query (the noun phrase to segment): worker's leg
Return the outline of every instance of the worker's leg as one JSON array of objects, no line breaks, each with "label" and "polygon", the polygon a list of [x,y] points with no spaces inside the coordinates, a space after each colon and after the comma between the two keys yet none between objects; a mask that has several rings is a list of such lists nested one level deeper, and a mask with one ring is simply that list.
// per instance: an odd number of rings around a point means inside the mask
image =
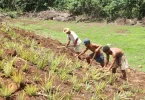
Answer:
[{"label": "worker's leg", "polygon": [[127,80],[126,71],[125,70],[121,70],[122,74],[122,78],[125,80]]},{"label": "worker's leg", "polygon": [[75,48],[75,52],[76,54],[80,54],[80,45],[76,45]]},{"label": "worker's leg", "polygon": [[105,64],[103,63],[100,64],[103,68]]},{"label": "worker's leg", "polygon": [[90,53],[90,55],[86,57],[87,63],[90,64],[90,60],[91,60],[94,54],[93,52],[91,55]]},{"label": "worker's leg", "polygon": [[112,68],[112,73],[115,74],[117,69],[118,68]]},{"label": "worker's leg", "polygon": [[99,55],[101,56],[95,57],[96,62],[100,63],[101,66],[104,67],[104,55],[102,54]]},{"label": "worker's leg", "polygon": [[122,79],[127,80],[126,70],[128,67],[128,63],[125,55],[123,55],[121,59],[121,65],[120,63],[121,67],[122,77],[120,78],[124,78]]}]

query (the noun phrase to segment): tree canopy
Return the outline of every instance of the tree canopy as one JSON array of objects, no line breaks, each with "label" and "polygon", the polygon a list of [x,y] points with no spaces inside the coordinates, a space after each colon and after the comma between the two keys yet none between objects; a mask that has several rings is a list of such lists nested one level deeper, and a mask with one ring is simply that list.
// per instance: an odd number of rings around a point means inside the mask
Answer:
[{"label": "tree canopy", "polygon": [[52,8],[60,10],[67,10],[76,15],[80,15],[84,14],[89,16],[106,18],[115,19],[119,17],[122,18],[136,18],[140,19],[144,17],[145,15],[145,0],[1,0],[0,3],[0,5],[1,9],[18,10],[25,11],[23,12],[36,11],[40,11]]}]

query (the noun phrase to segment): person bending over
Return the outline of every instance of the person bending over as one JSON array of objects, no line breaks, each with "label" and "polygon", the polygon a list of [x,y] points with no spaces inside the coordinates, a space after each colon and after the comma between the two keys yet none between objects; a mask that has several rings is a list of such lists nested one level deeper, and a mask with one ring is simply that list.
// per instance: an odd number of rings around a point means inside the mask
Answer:
[{"label": "person bending over", "polygon": [[125,81],[127,78],[125,69],[126,70],[128,67],[128,63],[125,55],[123,51],[124,50],[122,50],[118,48],[111,48],[108,46],[104,46],[103,49],[103,51],[106,55],[106,62],[104,68],[107,67],[108,63],[109,63],[110,55],[111,55],[113,59],[112,58],[112,62],[109,68],[110,71],[112,68],[112,73],[115,74],[116,72],[116,70],[119,66],[121,68],[122,76],[122,77]]},{"label": "person bending over", "polygon": [[84,43],[86,47],[86,48],[83,52],[78,55],[78,59],[81,55],[86,54],[84,53],[88,51],[89,50],[93,52],[87,57],[86,56],[87,63],[89,63],[91,65],[94,58],[96,62],[100,63],[101,66],[104,67],[104,56],[100,49],[102,48],[102,46],[94,43],[91,43],[89,39],[85,39],[84,42]]}]

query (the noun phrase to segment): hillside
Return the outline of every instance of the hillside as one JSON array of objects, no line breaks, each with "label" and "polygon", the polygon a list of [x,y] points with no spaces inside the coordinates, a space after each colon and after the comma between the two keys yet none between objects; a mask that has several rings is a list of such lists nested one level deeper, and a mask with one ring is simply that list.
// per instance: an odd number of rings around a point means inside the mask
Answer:
[{"label": "hillside", "polygon": [[0,61],[0,73],[1,77],[0,94],[1,97],[0,100],[145,100],[145,73],[136,70],[130,69],[127,72],[128,78],[127,82],[119,78],[120,74],[120,71],[115,75],[113,77],[109,71],[104,70],[94,63],[93,66],[90,66],[83,61],[78,60],[74,58],[74,53],[69,49],[64,47],[63,44],[56,40],[54,40],[49,37],[43,37],[35,34],[35,33],[21,29],[17,28],[12,28],[6,24],[2,24],[0,30]]}]

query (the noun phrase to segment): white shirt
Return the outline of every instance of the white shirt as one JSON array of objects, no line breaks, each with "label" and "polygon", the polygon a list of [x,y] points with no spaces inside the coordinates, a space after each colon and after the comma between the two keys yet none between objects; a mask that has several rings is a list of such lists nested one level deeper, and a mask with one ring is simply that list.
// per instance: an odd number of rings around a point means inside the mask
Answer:
[{"label": "white shirt", "polygon": [[74,44],[77,38],[78,38],[77,44],[75,45],[80,45],[81,41],[78,37],[75,32],[71,31],[71,32],[72,33],[68,34],[68,37]]}]

